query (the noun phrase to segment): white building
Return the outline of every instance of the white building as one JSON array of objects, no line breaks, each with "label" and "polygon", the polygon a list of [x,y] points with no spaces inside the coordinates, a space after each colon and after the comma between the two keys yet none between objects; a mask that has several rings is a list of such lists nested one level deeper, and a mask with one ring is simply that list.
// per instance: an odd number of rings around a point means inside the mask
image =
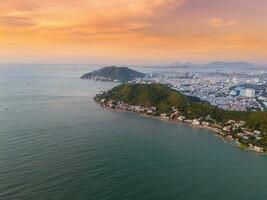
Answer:
[{"label": "white building", "polygon": [[242,95],[240,96],[251,98],[255,97],[255,93],[256,93],[254,89],[250,88],[245,88],[247,89],[242,89],[240,93]]},{"label": "white building", "polygon": [[192,124],[197,126],[201,124],[200,123],[197,119],[194,119],[192,123]]}]

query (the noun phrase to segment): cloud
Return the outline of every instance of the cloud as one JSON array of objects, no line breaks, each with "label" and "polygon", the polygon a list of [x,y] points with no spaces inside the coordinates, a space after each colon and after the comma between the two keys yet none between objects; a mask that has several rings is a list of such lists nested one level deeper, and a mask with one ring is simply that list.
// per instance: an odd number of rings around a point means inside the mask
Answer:
[{"label": "cloud", "polygon": [[229,27],[234,26],[240,21],[236,20],[225,20],[218,18],[214,18],[209,20],[209,24],[214,27]]},{"label": "cloud", "polygon": [[152,18],[159,18],[172,9],[183,4],[185,0],[100,0],[75,0],[77,1],[69,0],[44,0],[40,1],[32,0],[13,0],[11,1],[0,1],[0,29],[12,31],[11,28],[32,30],[36,33],[41,32],[50,32],[53,34],[71,34],[75,33],[76,37],[80,33],[82,36],[94,34],[111,33],[125,34],[141,32],[153,25],[151,21]]},{"label": "cloud", "polygon": [[19,16],[1,16],[0,14],[0,26],[8,27],[13,29],[16,28],[25,28],[32,27],[36,25],[32,19],[30,18]]}]

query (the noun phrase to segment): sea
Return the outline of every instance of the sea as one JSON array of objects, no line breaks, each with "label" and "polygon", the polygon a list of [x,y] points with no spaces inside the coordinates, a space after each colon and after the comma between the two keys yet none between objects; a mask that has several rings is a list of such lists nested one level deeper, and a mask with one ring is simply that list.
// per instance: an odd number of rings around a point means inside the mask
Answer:
[{"label": "sea", "polygon": [[142,117],[134,114],[126,113],[119,113],[105,110],[93,101],[93,97],[97,92],[108,90],[119,83],[101,82],[79,79],[81,75],[96,68],[88,65],[38,65],[32,64],[16,65],[1,64],[0,69],[0,200],[240,200],[267,200],[267,157],[256,153],[242,150],[224,141],[208,130],[203,130]]}]

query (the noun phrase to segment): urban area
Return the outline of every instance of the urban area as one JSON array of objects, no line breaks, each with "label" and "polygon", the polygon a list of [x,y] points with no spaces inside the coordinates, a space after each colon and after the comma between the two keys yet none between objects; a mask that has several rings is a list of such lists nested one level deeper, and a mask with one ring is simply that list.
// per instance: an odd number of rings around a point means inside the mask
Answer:
[{"label": "urban area", "polygon": [[245,72],[247,73],[239,72],[185,72],[170,70],[171,71],[149,73],[145,78],[135,80],[135,82],[142,83],[160,83],[168,86],[188,96],[195,96],[210,103],[210,104],[226,110],[234,110],[241,111],[252,110],[250,111],[262,110],[262,111],[267,109],[267,73],[263,71],[261,72]]}]

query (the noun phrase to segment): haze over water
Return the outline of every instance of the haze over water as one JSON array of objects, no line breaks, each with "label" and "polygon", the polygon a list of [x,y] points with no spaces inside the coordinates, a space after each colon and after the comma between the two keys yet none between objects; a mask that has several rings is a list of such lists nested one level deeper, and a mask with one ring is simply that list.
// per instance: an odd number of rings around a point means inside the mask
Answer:
[{"label": "haze over water", "polygon": [[92,69],[88,68],[69,65],[59,67],[55,65],[39,66],[0,66],[0,199],[9,200],[45,200],[52,199],[57,200],[92,199],[99,200],[103,199],[112,200],[126,199],[131,200],[146,200],[179,199],[188,200],[203,199],[207,200],[222,199],[228,200],[237,199],[247,200],[267,198],[266,182],[267,178],[267,157],[241,150],[223,141],[206,130],[201,130],[142,117],[133,114],[119,113],[104,110],[91,99],[98,92],[113,87],[114,83],[92,81],[79,79],[80,75]]}]

